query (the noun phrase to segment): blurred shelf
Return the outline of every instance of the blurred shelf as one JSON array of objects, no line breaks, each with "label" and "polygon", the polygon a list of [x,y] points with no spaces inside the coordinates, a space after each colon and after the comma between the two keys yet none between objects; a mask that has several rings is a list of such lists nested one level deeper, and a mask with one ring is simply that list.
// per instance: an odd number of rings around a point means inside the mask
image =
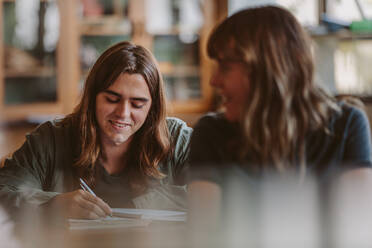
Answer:
[{"label": "blurred shelf", "polygon": [[122,30],[121,28],[112,28],[108,29],[104,28],[105,29],[95,27],[93,28],[83,28],[81,31],[81,35],[88,36],[105,36],[124,35],[128,35],[131,33],[126,30]]},{"label": "blurred shelf", "polygon": [[197,100],[176,100],[168,101],[168,111],[170,114],[177,113],[201,113],[209,111],[209,103],[207,100],[203,99],[199,99]]},{"label": "blurred shelf", "polygon": [[[173,35],[177,36],[181,34],[182,31],[178,25],[175,25],[166,30],[151,32],[149,33],[153,36],[164,36]],[[197,32],[196,32],[192,34],[194,34],[199,36],[200,34]]]},{"label": "blurred shelf", "polygon": [[129,35],[131,32],[131,26],[128,20],[121,18],[117,16],[101,16],[97,17],[85,17],[81,20],[80,25],[80,31],[81,35],[103,36],[108,35]]},{"label": "blurred shelf", "polygon": [[36,77],[51,77],[56,75],[56,73],[55,68],[51,67],[45,67],[39,66],[41,67],[29,68],[25,68],[21,70],[19,69],[9,68],[5,68],[5,78],[17,78]]},{"label": "blurred shelf", "polygon": [[80,23],[83,25],[90,25],[107,24],[111,24],[115,23],[120,22],[123,20],[123,17],[120,17],[116,15],[102,15],[98,16],[86,16],[82,17]]},{"label": "blurred shelf", "polygon": [[[27,119],[31,115],[67,114],[72,111],[78,97],[77,83],[78,77],[78,58],[79,51],[77,35],[78,31],[77,19],[79,4],[79,0],[38,0],[32,2],[36,5],[40,4],[41,8],[35,13],[26,6],[14,4],[22,1],[0,0],[0,26],[2,26],[0,44],[0,120],[5,121],[18,121]],[[35,29],[25,31],[36,32],[33,36],[35,40],[27,41],[24,35],[16,36],[17,23],[22,22],[22,24],[35,21]],[[49,44],[44,38],[47,26],[60,24]],[[54,13],[53,17],[47,18],[48,13]],[[47,12],[48,7],[54,12]],[[22,12],[18,12],[18,8],[22,8]],[[22,28],[30,28],[25,24]]]},{"label": "blurred shelf", "polygon": [[[2,115],[0,118],[0,122],[5,121],[13,121],[30,118],[31,116],[40,115],[44,115],[48,114],[52,115],[58,113],[62,113],[63,111],[63,105],[58,103],[33,103],[29,104],[9,105],[5,106],[7,107],[2,111]],[[29,114],[24,114],[27,113]]]},{"label": "blurred shelf", "polygon": [[[53,3],[58,8],[59,25],[58,44],[48,58],[39,58],[32,50],[16,47],[12,51],[10,45],[16,46],[10,36],[15,34],[16,15],[13,10],[16,0],[0,0],[0,26],[3,30],[0,46],[0,118],[4,120],[23,119],[32,114],[40,115],[49,114],[69,114],[77,103],[82,79],[86,77],[88,68],[90,68],[100,54],[110,46],[120,41],[127,40],[147,48],[151,51],[159,62],[160,71],[164,77],[166,87],[172,94],[169,103],[171,114],[194,113],[201,113],[209,110],[213,93],[209,85],[209,79],[212,69],[212,63],[207,57],[205,51],[206,37],[218,19],[217,12],[219,1],[199,1],[196,7],[201,9],[201,25],[192,34],[186,33],[184,37],[183,29],[178,25],[180,9],[172,9],[171,18],[171,23],[165,26],[170,27],[149,32],[146,28],[146,17],[147,13],[145,0],[126,0],[98,1],[104,6],[102,14],[97,16],[89,16],[82,6],[83,0],[38,0],[42,3]],[[46,21],[45,13],[41,11],[35,18]],[[182,5],[175,5],[176,1],[163,2],[177,8]],[[164,17],[154,9],[155,19]],[[40,93],[45,94],[46,101],[40,97]],[[49,63],[48,67],[40,66]],[[34,97],[29,101],[29,96]]]},{"label": "blurred shelf", "polygon": [[[14,3],[17,1],[15,0],[2,0],[2,2],[8,3],[6,2],[10,3]],[[54,1],[54,2],[58,0],[38,0],[41,2],[50,2]]]},{"label": "blurred shelf", "polygon": [[170,63],[166,62],[161,62],[160,61],[159,66],[161,72],[164,76],[179,77],[191,76],[198,77],[200,74],[200,70],[199,66],[189,65],[174,65]]},{"label": "blurred shelf", "polygon": [[102,29],[100,28],[92,28],[86,29],[84,28],[80,33],[85,36],[104,36],[123,35],[128,35],[131,33],[126,30],[124,31],[119,28]]},{"label": "blurred shelf", "polygon": [[325,38],[344,39],[372,39],[372,32],[353,32],[349,30],[345,29],[337,30],[339,31],[330,32],[324,29],[320,28],[318,29],[315,28],[308,30],[312,38]]}]

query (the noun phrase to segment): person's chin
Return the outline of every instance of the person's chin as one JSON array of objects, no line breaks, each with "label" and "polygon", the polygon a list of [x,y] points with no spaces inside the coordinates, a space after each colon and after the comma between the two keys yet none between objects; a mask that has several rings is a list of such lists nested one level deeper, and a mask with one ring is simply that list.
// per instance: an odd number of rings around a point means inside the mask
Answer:
[{"label": "person's chin", "polygon": [[115,145],[118,146],[127,142],[130,136],[122,136],[120,137],[116,137],[112,140]]}]

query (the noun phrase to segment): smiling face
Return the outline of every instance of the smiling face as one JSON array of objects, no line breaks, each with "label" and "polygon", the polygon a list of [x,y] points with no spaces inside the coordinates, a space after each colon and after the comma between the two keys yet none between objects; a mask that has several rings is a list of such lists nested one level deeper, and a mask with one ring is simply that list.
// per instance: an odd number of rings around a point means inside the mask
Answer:
[{"label": "smiling face", "polygon": [[96,95],[96,118],[99,128],[99,132],[102,144],[105,146],[117,146],[125,144],[128,145],[134,135],[141,127],[144,123],[146,119],[150,109],[152,101],[149,89],[145,80],[142,75],[138,74],[121,73],[112,85],[105,90]]},{"label": "smiling face", "polygon": [[249,87],[249,81],[247,75],[247,71],[243,63],[239,62],[231,61],[219,61],[218,68],[216,72],[213,76],[210,83],[214,87],[215,87],[223,98],[223,104],[225,108],[225,115],[226,119],[232,122],[240,121],[239,120],[245,104],[248,93]]}]

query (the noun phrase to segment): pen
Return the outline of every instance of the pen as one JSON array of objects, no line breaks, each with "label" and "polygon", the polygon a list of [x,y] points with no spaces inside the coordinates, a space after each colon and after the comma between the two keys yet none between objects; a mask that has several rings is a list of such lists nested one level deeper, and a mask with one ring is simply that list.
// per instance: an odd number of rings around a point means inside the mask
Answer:
[{"label": "pen", "polygon": [[[90,188],[82,178],[79,178],[80,182],[80,185],[83,190],[90,193],[91,194],[96,197],[97,197],[95,193],[94,193],[92,189],[90,189]],[[110,214],[111,218],[113,216],[112,213]]]},{"label": "pen", "polygon": [[80,179],[79,179],[81,183],[80,184],[81,188],[85,191],[89,192],[91,194],[96,197],[96,195],[85,182],[81,177]]}]

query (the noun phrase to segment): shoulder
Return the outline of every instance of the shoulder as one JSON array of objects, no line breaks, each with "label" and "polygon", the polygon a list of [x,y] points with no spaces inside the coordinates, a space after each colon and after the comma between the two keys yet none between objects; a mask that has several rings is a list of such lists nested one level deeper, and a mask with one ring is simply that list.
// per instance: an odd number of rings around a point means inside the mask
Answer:
[{"label": "shoulder", "polygon": [[53,134],[53,133],[56,128],[56,126],[55,121],[47,121],[43,123],[42,123],[36,127],[33,131],[27,134],[26,133],[26,137],[32,137],[39,138],[48,137]]},{"label": "shoulder", "polygon": [[55,139],[54,132],[55,126],[53,121],[47,121],[40,124],[35,129],[25,135],[25,142],[17,149],[9,155],[10,160],[8,161],[9,163],[34,164],[33,157],[38,157],[41,161],[45,161],[46,158],[49,157],[55,146],[54,144]]},{"label": "shoulder", "polygon": [[176,153],[187,150],[191,137],[193,130],[190,126],[189,128],[186,123],[180,119],[173,117],[167,117],[166,120],[169,132],[170,140],[173,146]]},{"label": "shoulder", "polygon": [[70,123],[69,119],[57,118],[59,119],[55,119],[47,121],[46,121],[37,126],[38,127],[34,130],[36,131],[38,131],[53,130],[64,129],[69,126],[70,126],[71,121]]},{"label": "shoulder", "polygon": [[363,107],[356,106],[346,102],[342,101],[341,101],[338,103],[341,108],[343,116],[359,116],[363,115],[364,117],[365,113],[363,109],[361,108]]},{"label": "shoulder", "polygon": [[49,142],[53,140],[58,140],[67,138],[73,136],[71,133],[73,129],[70,122],[63,121],[63,119],[54,119],[56,120],[47,121],[43,123],[38,126],[31,132],[26,135],[27,138],[30,138],[39,140],[44,142]]},{"label": "shoulder", "polygon": [[213,122],[213,123],[224,122],[225,120],[225,119],[222,113],[214,112],[208,112],[199,119],[198,123]]},{"label": "shoulder", "polygon": [[193,130],[191,127],[187,126],[187,124],[182,120],[178,118],[174,117],[167,117],[166,120],[167,125],[169,132],[171,136],[181,133],[184,133],[186,136],[188,133],[190,136]]},{"label": "shoulder", "polygon": [[353,106],[349,104],[342,104],[342,113],[340,114],[338,126],[344,129],[339,129],[339,133],[343,136],[341,142],[345,144],[345,151],[344,158],[345,162],[354,164],[363,165],[372,165],[372,158],[371,153],[372,149],[370,129],[370,126],[368,118],[365,112],[359,107]]},{"label": "shoulder", "polygon": [[177,181],[180,182],[185,180],[182,179],[184,171],[186,167],[186,162],[188,158],[189,150],[189,146],[191,138],[192,132],[192,128],[187,126],[185,122],[177,118],[172,117],[168,117],[166,120],[169,132],[169,138],[171,145],[171,151],[167,159],[162,166],[163,173],[168,174],[168,183]]},{"label": "shoulder", "polygon": [[207,134],[212,134],[217,133],[221,134],[229,132],[228,131],[233,129],[233,125],[227,121],[224,117],[222,113],[220,113],[210,112],[201,117],[200,119],[196,124],[194,128],[194,134],[202,133]]},{"label": "shoulder", "polygon": [[349,131],[356,131],[362,129],[368,129],[369,131],[369,121],[367,116],[364,110],[360,108],[344,102],[340,102],[339,105],[341,110],[339,113],[335,113],[332,119],[331,125],[333,125],[336,130],[341,128],[345,135],[347,135]]},{"label": "shoulder", "polygon": [[227,121],[223,114],[219,113],[208,113],[201,118],[195,125],[194,130],[191,141],[191,149],[193,154],[200,153],[205,153],[207,149],[211,151],[214,155],[212,156],[217,156],[216,151],[221,151],[220,154],[223,154],[228,145],[229,142],[238,138],[238,130],[234,124]]},{"label": "shoulder", "polygon": [[365,112],[362,108],[350,105],[351,104],[343,104],[342,107],[344,115],[348,116],[350,120],[351,120],[359,122],[368,122],[368,120],[367,116]]}]

